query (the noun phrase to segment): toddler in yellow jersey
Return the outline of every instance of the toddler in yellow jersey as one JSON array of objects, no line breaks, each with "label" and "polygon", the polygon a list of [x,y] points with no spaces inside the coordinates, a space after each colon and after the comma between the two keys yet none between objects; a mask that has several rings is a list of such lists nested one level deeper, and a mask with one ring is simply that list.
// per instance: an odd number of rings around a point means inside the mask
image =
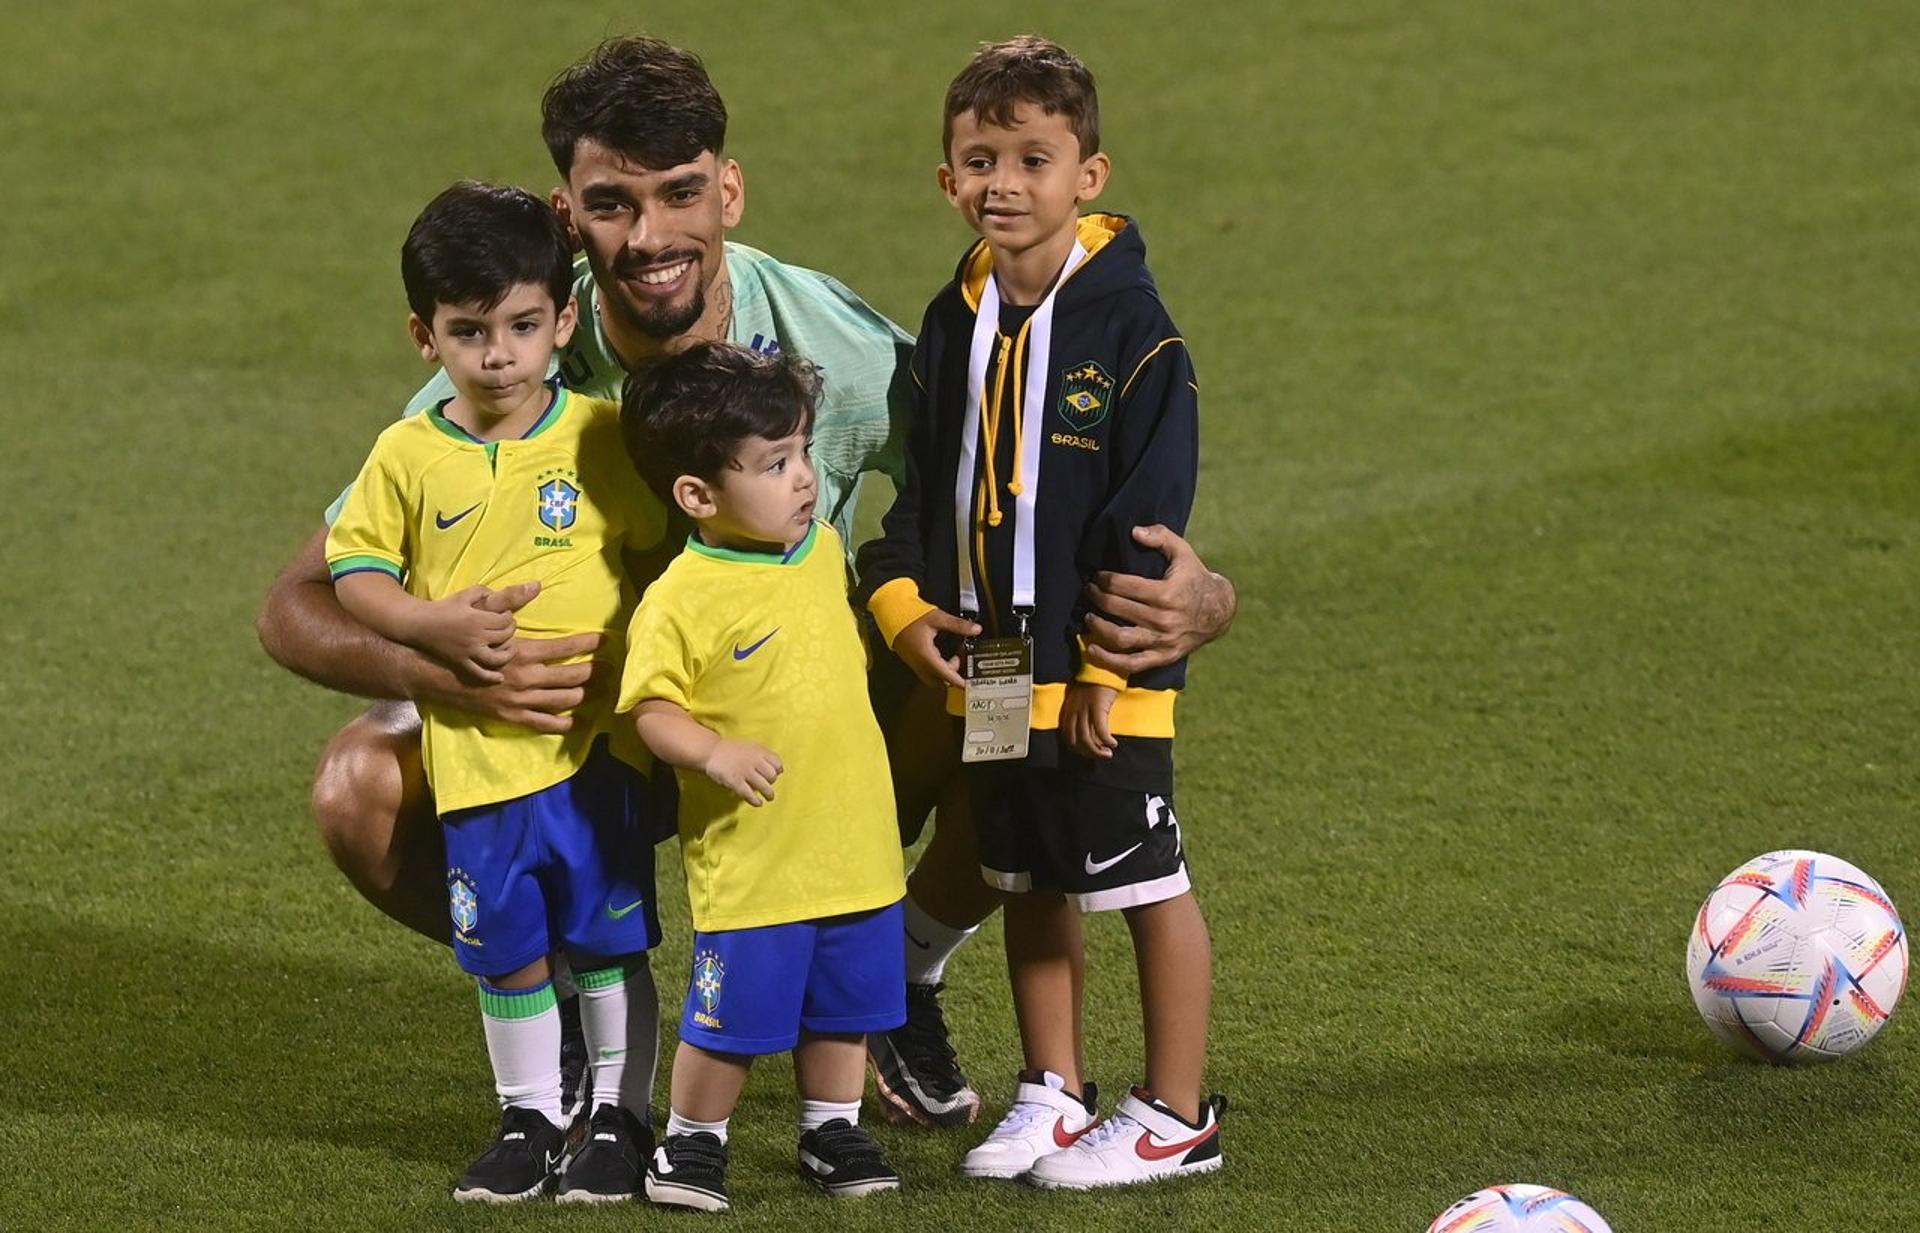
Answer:
[{"label": "toddler in yellow jersey", "polygon": [[[575,328],[571,256],[563,228],[547,204],[520,190],[464,182],[436,196],[415,222],[401,251],[413,341],[425,359],[443,364],[456,394],[382,432],[327,538],[327,560],[341,606],[376,632],[429,653],[476,680],[498,680],[514,637],[599,633],[616,649],[635,601],[622,556],[659,544],[665,515],[624,456],[616,404],[578,396],[548,378],[552,355]],[[443,825],[454,949],[462,968],[477,977],[487,1045],[502,1111],[499,1137],[457,1183],[455,1198],[498,1202],[532,1198],[554,1182],[563,1153],[559,1019],[551,977],[551,955],[565,953],[578,982],[596,1100],[587,1137],[559,1180],[561,1201],[612,1201],[635,1196],[652,1142],[647,1108],[656,1049],[657,1001],[645,953],[659,941],[644,753],[631,731],[613,732],[610,696],[590,690],[565,733],[547,733],[423,703],[422,761]],[[511,615],[494,601],[495,588],[535,584],[537,595]]]},{"label": "toddler in yellow jersey", "polygon": [[831,1197],[851,1197],[899,1187],[900,1179],[858,1120],[865,1065],[864,1037],[904,1023],[903,867],[884,745],[867,696],[865,652],[850,603],[844,549],[830,525],[815,518],[817,490],[809,449],[820,382],[805,362],[723,343],[701,343],[628,380],[622,421],[632,459],[655,492],[695,523],[685,550],[648,589],[633,620],[618,705],[656,757],[678,769],[679,827],[695,932],[692,971],[673,1070],[668,1130],[647,1168],[645,1194],[658,1204],[712,1211],[727,1209],[727,1126],[754,1056],[792,1050],[800,1099],[798,1160],[802,1176]]}]

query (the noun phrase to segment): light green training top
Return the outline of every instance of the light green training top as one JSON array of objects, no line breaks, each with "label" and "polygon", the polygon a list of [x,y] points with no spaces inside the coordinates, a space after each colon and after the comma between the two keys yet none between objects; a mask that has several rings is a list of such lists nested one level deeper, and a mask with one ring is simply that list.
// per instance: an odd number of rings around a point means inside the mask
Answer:
[{"label": "light green training top", "polygon": [[[807,268],[785,264],[754,248],[728,241],[724,248],[735,301],[728,339],[764,353],[784,352],[798,354],[821,369],[823,388],[816,419],[812,457],[818,473],[818,516],[834,527],[844,545],[852,546],[855,505],[861,475],[872,470],[886,473],[898,488],[904,483],[904,444],[912,403],[910,364],[913,338],[833,278]],[[607,337],[598,310],[600,295],[584,257],[576,258],[574,287],[581,317],[570,344],[555,355],[553,368],[567,387],[587,396],[618,401],[626,374]],[[413,415],[455,396],[453,384],[442,369],[408,402],[404,415]],[[330,526],[336,519],[347,495],[343,492],[325,513]]]}]

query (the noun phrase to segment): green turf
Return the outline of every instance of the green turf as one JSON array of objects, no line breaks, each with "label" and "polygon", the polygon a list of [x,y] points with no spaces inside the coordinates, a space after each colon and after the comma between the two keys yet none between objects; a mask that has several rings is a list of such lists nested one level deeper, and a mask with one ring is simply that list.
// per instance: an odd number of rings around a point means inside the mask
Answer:
[{"label": "green turf", "polygon": [[[1034,16],[1031,6],[653,6],[652,29],[703,50],[730,105],[751,199],[739,238],[834,273],[910,324],[967,238],[933,187],[940,92],[973,41],[1038,25],[1085,53],[1101,77],[1113,206],[1141,216],[1154,267],[1197,358],[1207,411],[1197,541],[1244,596],[1233,637],[1197,659],[1183,716],[1181,812],[1218,953],[1213,1083],[1233,1097],[1224,1175],[1168,1191],[1077,1199],[961,1182],[953,1168],[971,1138],[883,1131],[909,1192],[843,1207],[808,1197],[790,1170],[788,1069],[759,1071],[739,1117],[736,1228],[1118,1227],[1414,1230],[1477,1185],[1520,1179],[1572,1187],[1630,1233],[1915,1228],[1920,1206],[1904,1156],[1920,1106],[1914,1026],[1900,1018],[1860,1059],[1814,1071],[1774,1071],[1730,1058],[1694,1019],[1679,973],[1690,914],[1715,879],[1755,852],[1790,845],[1835,850],[1920,905],[1914,733],[1920,730],[1920,388],[1911,171],[1920,154],[1908,6],[1305,3],[1166,6],[1123,0]],[[546,77],[636,9],[74,2],[1,20],[0,359],[10,376],[0,688],[0,938],[17,969],[0,1004],[0,1228],[616,1228],[651,1214],[455,1210],[446,1188],[493,1123],[473,1000],[448,957],[385,923],[332,871],[305,821],[303,786],[320,745],[354,705],[292,680],[259,654],[249,623],[267,582],[424,372],[404,341],[395,252],[418,205],[458,175],[551,183],[535,135]],[[1017,1056],[995,937],[955,961],[950,1011],[963,1055],[998,1112]],[[1140,1065],[1124,930],[1093,922],[1090,1054],[1111,1087]],[[666,861],[668,992],[686,963],[677,863]]]}]

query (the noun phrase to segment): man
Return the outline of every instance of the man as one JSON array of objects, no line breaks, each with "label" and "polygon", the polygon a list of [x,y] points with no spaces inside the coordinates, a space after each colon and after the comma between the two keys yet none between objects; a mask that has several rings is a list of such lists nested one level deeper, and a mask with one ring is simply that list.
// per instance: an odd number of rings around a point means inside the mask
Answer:
[{"label": "man", "polygon": [[[703,339],[729,339],[765,351],[790,349],[821,366],[826,382],[815,438],[821,513],[849,540],[858,479],[872,469],[900,478],[912,340],[839,283],[725,240],[745,210],[744,180],[738,164],[723,155],[726,110],[697,56],[651,38],[611,39],[556,80],[543,101],[543,135],[564,182],[552,199],[582,245],[587,271],[575,280],[581,323],[558,362],[562,381],[585,394],[616,397],[626,373]],[[380,700],[333,737],[321,758],[311,792],[316,824],[332,859],[365,898],[398,921],[442,945],[449,941],[441,835],[420,769],[418,699],[551,731],[563,730],[589,683],[594,637],[518,641],[498,684],[474,686],[431,658],[371,633],[341,610],[328,579],[322,526],[271,586],[258,625],[263,647],[282,666],[331,689]],[[909,1019],[906,1027],[872,1042],[876,1073],[891,1115],[929,1124],[964,1124],[976,1116],[980,1102],[955,1062],[938,1005],[940,966],[1000,901],[979,876],[968,820],[950,807],[908,884]],[[1142,528],[1135,536],[1170,561],[1163,579],[1100,576],[1092,600],[1117,621],[1089,618],[1090,659],[1123,675],[1177,659],[1223,633],[1234,615],[1234,589],[1166,528]],[[956,762],[937,690],[876,687],[908,840],[942,794]],[[509,612],[532,598],[525,586],[499,591],[493,602]],[[441,377],[417,394],[409,411],[431,406],[446,395]],[[665,562],[635,563],[642,586]]]}]

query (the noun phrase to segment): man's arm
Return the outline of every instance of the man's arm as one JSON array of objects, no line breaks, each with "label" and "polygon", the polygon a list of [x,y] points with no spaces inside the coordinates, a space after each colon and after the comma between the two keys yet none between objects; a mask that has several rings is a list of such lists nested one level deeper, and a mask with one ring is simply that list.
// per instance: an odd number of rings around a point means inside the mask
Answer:
[{"label": "man's arm", "polygon": [[1086,619],[1087,661],[1124,677],[1169,663],[1226,634],[1237,612],[1237,591],[1229,579],[1209,570],[1187,540],[1162,524],[1133,528],[1134,543],[1164,555],[1168,562],[1164,576],[1154,579],[1105,571],[1097,573],[1086,589],[1089,600],[1099,610],[1133,624],[1122,625],[1091,612]]},{"label": "man's arm", "polygon": [[[1098,552],[1086,595],[1092,607],[1084,621],[1085,666],[1125,678],[1174,662],[1225,633],[1238,603],[1228,580],[1207,570],[1183,536],[1197,475],[1197,384],[1184,344],[1177,336],[1153,341],[1149,353],[1127,377],[1116,413],[1115,464],[1126,478],[1103,514]],[[1167,558],[1163,571],[1153,554]]]},{"label": "man's arm", "polygon": [[[573,721],[566,712],[581,703],[592,663],[552,663],[592,652],[600,640],[594,633],[553,640],[515,639],[515,658],[502,669],[503,682],[485,686],[467,685],[450,669],[418,651],[383,638],[356,621],[339,605],[325,560],[326,528],[320,529],[305,543],[272,584],[256,624],[262,647],[281,666],[323,687],[363,697],[426,701],[499,718],[545,732],[568,731]],[[538,591],[535,583],[497,590],[491,601],[503,612],[516,611]]]}]

